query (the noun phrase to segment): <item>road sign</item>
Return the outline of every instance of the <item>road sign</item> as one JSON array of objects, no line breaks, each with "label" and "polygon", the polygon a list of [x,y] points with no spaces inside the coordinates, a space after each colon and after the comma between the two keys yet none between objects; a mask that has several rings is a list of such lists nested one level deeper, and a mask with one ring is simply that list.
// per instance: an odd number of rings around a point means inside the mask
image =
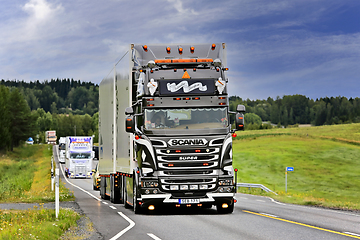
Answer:
[{"label": "road sign", "polygon": [[294,167],[288,167],[287,166],[286,171],[294,171]]}]

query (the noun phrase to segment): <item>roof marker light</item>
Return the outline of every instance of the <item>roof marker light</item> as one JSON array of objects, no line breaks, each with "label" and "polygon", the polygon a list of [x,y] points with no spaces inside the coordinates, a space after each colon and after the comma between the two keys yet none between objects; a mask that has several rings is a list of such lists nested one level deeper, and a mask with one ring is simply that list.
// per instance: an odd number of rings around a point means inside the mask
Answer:
[{"label": "roof marker light", "polygon": [[148,46],[147,45],[143,45],[143,48],[146,53],[148,50]]},{"label": "roof marker light", "polygon": [[167,47],[166,50],[169,55],[171,52],[171,48],[169,47]]},{"label": "roof marker light", "polygon": [[211,48],[212,46],[212,50],[215,50],[216,44],[212,44]]},{"label": "roof marker light", "polygon": [[190,52],[193,54],[195,49],[194,46],[191,46],[190,48]]},{"label": "roof marker light", "polygon": [[183,53],[183,48],[179,46],[178,50],[180,55]]}]

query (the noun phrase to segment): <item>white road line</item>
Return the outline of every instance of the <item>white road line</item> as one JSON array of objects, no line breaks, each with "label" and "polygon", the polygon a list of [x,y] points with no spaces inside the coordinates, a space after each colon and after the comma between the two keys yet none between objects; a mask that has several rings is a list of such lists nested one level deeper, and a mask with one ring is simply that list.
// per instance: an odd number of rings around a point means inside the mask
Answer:
[{"label": "white road line", "polygon": [[108,205],[108,203],[103,201],[102,203]]},{"label": "white road line", "polygon": [[265,213],[260,213],[260,214],[272,217],[278,218],[278,216]]},{"label": "white road line", "polygon": [[130,225],[126,228],[124,229],[116,235],[109,240],[115,240],[121,237],[122,235],[135,226],[135,223],[129,218],[124,214],[122,212],[118,212],[118,214],[124,218],[124,219],[130,223]]},{"label": "white road line", "polygon": [[274,199],[269,197],[271,200],[273,202],[280,205],[286,205],[286,204],[275,201]]},{"label": "white road line", "polygon": [[255,201],[262,202],[266,202],[262,200],[257,200]]},{"label": "white road line", "polygon": [[149,233],[147,235],[152,238],[156,240],[161,240],[161,239],[154,235],[155,234]]},{"label": "white road line", "polygon": [[103,201],[97,197],[89,192],[74,184],[69,181],[65,175],[64,171],[61,165],[60,164],[60,168],[62,172],[64,178],[67,182],[68,183],[73,186],[84,192],[98,201]]},{"label": "white road line", "polygon": [[360,238],[360,235],[358,234],[353,233],[349,232],[343,232],[346,234],[357,236],[359,236]]},{"label": "white road line", "polygon": [[[126,228],[124,229],[112,238],[109,240],[115,240],[119,238],[120,237],[134,226],[135,226],[135,223],[124,214],[122,212],[118,212],[118,214],[124,218],[124,219],[130,223],[130,225]],[[61,165],[60,164],[60,168],[62,172],[64,178],[67,182],[68,183],[73,186],[84,192],[95,199],[99,201],[103,201],[89,192],[74,184],[69,181],[65,175],[64,171]],[[108,204],[109,203],[103,202],[104,204]]]},{"label": "white road line", "polygon": [[115,210],[117,209],[117,208],[113,206],[108,206],[111,208]]}]

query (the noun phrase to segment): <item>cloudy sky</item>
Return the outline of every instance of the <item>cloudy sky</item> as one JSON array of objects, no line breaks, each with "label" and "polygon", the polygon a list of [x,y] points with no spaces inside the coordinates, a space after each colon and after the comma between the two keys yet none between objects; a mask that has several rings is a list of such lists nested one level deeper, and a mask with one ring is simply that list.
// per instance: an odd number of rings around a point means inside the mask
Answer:
[{"label": "cloudy sky", "polygon": [[0,79],[10,80],[41,81],[56,78],[70,78],[97,83],[110,71],[113,65],[125,52],[130,43],[146,44],[155,43],[204,43],[223,42],[227,43],[228,71],[230,95],[236,95],[246,99],[263,99],[286,95],[301,94],[313,99],[329,96],[360,97],[360,0],[209,0],[154,0],[150,1],[136,0],[129,1],[119,0],[0,0]]}]

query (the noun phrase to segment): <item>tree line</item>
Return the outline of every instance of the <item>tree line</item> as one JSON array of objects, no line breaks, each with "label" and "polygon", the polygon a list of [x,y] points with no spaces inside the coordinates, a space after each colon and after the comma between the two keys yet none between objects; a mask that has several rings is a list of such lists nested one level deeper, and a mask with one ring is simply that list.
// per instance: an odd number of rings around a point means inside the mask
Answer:
[{"label": "tree line", "polygon": [[41,107],[45,112],[56,113],[71,113],[80,115],[87,114],[92,115],[98,111],[99,85],[89,82],[83,82],[70,79],[52,79],[49,81],[46,80],[42,82],[38,80],[34,82],[29,82],[14,80],[1,80],[0,84],[12,88],[18,88],[27,102],[31,110],[35,110]]},{"label": "tree line", "polygon": [[[38,136],[40,142],[44,142],[45,130],[56,130],[58,137],[73,135],[95,135],[94,141],[98,142],[98,106],[99,86],[89,82],[82,82],[71,79],[53,79],[49,81],[38,82],[10,81],[1,80],[0,85],[0,149],[12,149],[28,138]],[[360,123],[360,98],[328,97],[314,100],[302,95],[286,95],[275,99],[269,97],[265,100],[244,100],[238,96],[229,97],[230,110],[235,112],[237,104],[242,104],[246,106],[245,125],[247,130],[255,129],[272,128],[273,125],[288,127],[289,125],[304,124],[311,124],[317,126],[327,124]]]},{"label": "tree line", "polygon": [[[70,89],[65,100],[58,96],[56,90],[51,88],[48,81],[40,84],[41,85],[33,84],[31,89],[28,84],[20,82],[11,85],[10,81],[0,81],[0,150],[11,150],[31,137],[40,143],[44,143],[46,130],[57,130],[57,138],[66,136],[75,135],[95,136],[94,142],[98,142],[98,86],[93,85],[75,84]],[[61,102],[70,104],[75,102],[78,104],[71,104],[76,108],[64,108]],[[51,105],[46,105],[47,101],[53,102]],[[60,101],[60,110],[56,107]]]},{"label": "tree line", "polygon": [[266,122],[287,127],[287,126],[297,124],[310,124],[316,126],[349,123],[360,123],[360,98],[357,97],[348,99],[340,96],[336,97],[327,97],[314,100],[302,95],[286,95],[281,98],[277,97],[275,100],[269,97],[265,100],[243,100],[241,97],[235,96],[230,97],[230,110],[235,111],[238,104],[243,104],[246,108],[245,121],[248,127],[257,129],[261,128],[262,122]]}]

